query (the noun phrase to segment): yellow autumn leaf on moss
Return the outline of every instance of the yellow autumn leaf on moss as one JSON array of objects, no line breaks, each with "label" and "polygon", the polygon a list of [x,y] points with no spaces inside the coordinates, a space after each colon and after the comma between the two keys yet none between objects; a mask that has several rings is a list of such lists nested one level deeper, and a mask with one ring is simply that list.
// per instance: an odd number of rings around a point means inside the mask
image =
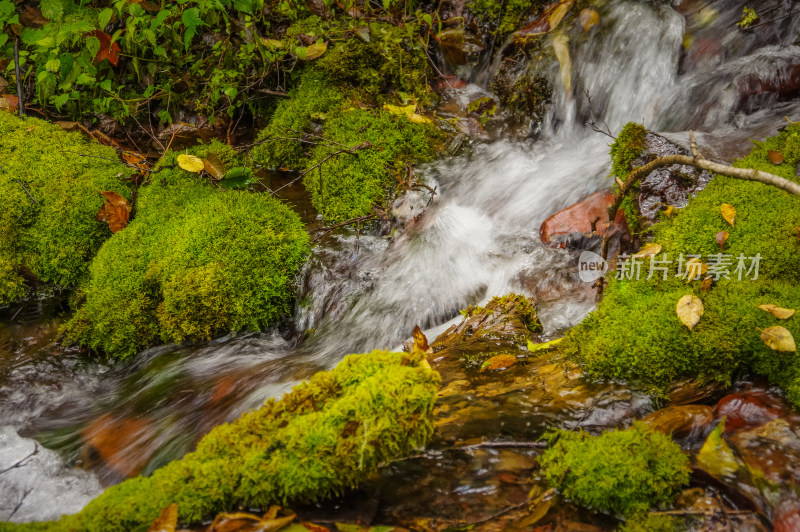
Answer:
[{"label": "yellow autumn leaf on moss", "polygon": [[421,124],[429,124],[433,123],[432,119],[416,113],[416,104],[412,104],[405,106],[399,106],[388,104],[384,104],[383,109],[393,114],[400,115],[405,115],[410,122]]},{"label": "yellow autumn leaf on moss", "polygon": [[722,204],[720,208],[723,217],[733,228],[736,214],[736,209],[732,205],[728,204]]},{"label": "yellow autumn leaf on moss", "polygon": [[796,352],[796,346],[795,341],[790,331],[781,326],[773,326],[761,331],[761,340],[771,349],[775,351],[786,352]]},{"label": "yellow autumn leaf on moss", "polygon": [[185,154],[181,154],[177,156],[177,162],[179,167],[187,171],[194,173],[200,173],[205,168],[205,164],[203,160],[198,157],[191,155]]},{"label": "yellow autumn leaf on moss", "polygon": [[643,247],[640,251],[633,255],[633,257],[638,258],[642,258],[651,257],[656,255],[661,252],[662,248],[661,244],[649,243]]},{"label": "yellow autumn leaf on moss", "polygon": [[780,319],[789,319],[797,312],[793,309],[789,309],[778,307],[773,304],[763,304],[758,306],[758,308],[767,312]]},{"label": "yellow autumn leaf on moss", "polygon": [[678,301],[676,308],[677,315],[683,324],[687,326],[691,331],[696,324],[697,324],[704,313],[704,306],[701,300],[695,296],[690,294],[687,294]]}]

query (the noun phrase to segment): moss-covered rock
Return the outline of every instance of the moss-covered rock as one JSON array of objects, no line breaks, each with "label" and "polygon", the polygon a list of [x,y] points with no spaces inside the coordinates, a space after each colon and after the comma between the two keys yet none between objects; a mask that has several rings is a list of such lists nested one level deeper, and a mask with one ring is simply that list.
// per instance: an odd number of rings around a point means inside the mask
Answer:
[{"label": "moss-covered rock", "polygon": [[265,509],[272,504],[306,503],[341,494],[360,483],[383,462],[403,455],[426,444],[433,432],[431,417],[435,395],[439,385],[439,375],[421,364],[425,354],[419,351],[409,353],[375,352],[348,356],[332,371],[318,373],[279,400],[270,400],[258,410],[245,414],[234,422],[216,427],[200,441],[196,451],[155,471],[151,477],[137,477],[110,488],[77,514],[49,524],[20,525],[13,530],[80,530],[104,532],[128,531],[152,522],[167,505],[177,503],[180,522],[189,523],[212,517],[218,512],[235,510],[240,507]]},{"label": "moss-covered rock", "polygon": [[[276,321],[280,315],[289,311],[295,273],[309,252],[309,238],[299,218],[289,207],[268,195],[215,188],[197,176],[177,167],[152,174],[153,183],[140,189],[136,218],[101,248],[91,266],[88,279],[83,285],[77,312],[65,329],[69,339],[111,355],[125,357],[155,341],[207,340],[219,332],[246,329],[257,330]],[[201,157],[212,151],[226,161],[233,157],[232,151],[218,143],[189,150]],[[175,154],[167,154],[163,166],[174,164]]]},{"label": "moss-covered rock", "polygon": [[[648,280],[649,261],[642,262],[640,279],[612,280],[599,307],[568,334],[567,354],[583,366],[590,375],[602,378],[620,378],[641,384],[653,391],[664,392],[671,381],[684,377],[728,383],[736,372],[747,371],[763,375],[784,388],[795,405],[800,404],[800,362],[792,355],[771,350],[760,339],[761,330],[780,324],[800,339],[800,322],[789,320],[779,322],[772,315],[757,308],[760,304],[774,304],[780,307],[800,309],[800,240],[797,235],[800,224],[800,198],[764,184],[717,176],[682,209],[652,227],[653,242],[663,247],[656,260],[674,260],[665,280],[661,271]],[[796,181],[794,166],[787,162],[776,166],[768,161],[768,150],[784,150],[788,139],[800,130],[800,126],[790,126],[787,130],[755,146],[751,154],[735,163],[737,167],[762,169]],[[686,276],[676,277],[680,255],[686,261],[692,255],[702,256],[702,261],[715,267],[710,273],[718,278],[706,291],[699,280],[687,283]],[[705,311],[699,323],[691,331],[677,318],[676,305],[681,296],[692,293],[702,300]],[[725,203],[735,206],[736,216],[733,228],[721,215],[721,205]],[[730,233],[722,250],[715,237],[722,230]],[[760,259],[757,280],[754,269],[748,273],[758,255]],[[744,270],[736,272],[741,262]],[[727,268],[728,278],[721,274]]]},{"label": "moss-covered rock", "polygon": [[586,433],[563,430],[551,432],[546,436],[552,444],[539,460],[540,470],[550,484],[570,499],[589,508],[621,517],[631,516],[646,511],[652,507],[670,504],[683,486],[689,483],[690,470],[688,459],[670,438],[638,422],[630,429],[608,431],[599,436],[591,436]]},{"label": "moss-covered rock", "polygon": [[65,288],[74,287],[86,273],[89,263],[103,242],[112,235],[107,224],[96,220],[96,216],[104,202],[101,191],[115,191],[130,200],[130,191],[121,178],[130,176],[131,170],[119,161],[114,149],[91,142],[80,132],[69,133],[56,126],[35,118],[21,118],[3,111],[0,115],[0,226],[0,305],[22,297],[27,293],[24,272],[28,279]]}]

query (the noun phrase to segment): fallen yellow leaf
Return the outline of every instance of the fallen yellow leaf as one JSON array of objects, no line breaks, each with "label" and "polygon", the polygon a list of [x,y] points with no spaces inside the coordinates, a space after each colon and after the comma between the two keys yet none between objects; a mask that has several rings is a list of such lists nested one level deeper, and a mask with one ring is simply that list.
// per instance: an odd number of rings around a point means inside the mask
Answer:
[{"label": "fallen yellow leaf", "polygon": [[553,10],[549,15],[548,20],[550,31],[554,30],[558,25],[567,13],[573,4],[575,0],[562,0]]},{"label": "fallen yellow leaf", "polygon": [[724,219],[725,219],[733,228],[736,214],[736,209],[732,205],[728,204],[721,204],[721,212]]},{"label": "fallen yellow leaf", "polygon": [[639,252],[633,255],[633,257],[638,258],[642,258],[651,257],[656,255],[661,252],[662,248],[661,244],[649,243],[642,248]]},{"label": "fallen yellow leaf", "polygon": [[697,297],[688,293],[680,299],[677,304],[676,311],[677,315],[683,324],[687,326],[691,331],[699,321],[704,312],[704,306],[701,300]]},{"label": "fallen yellow leaf", "polygon": [[763,304],[758,306],[758,308],[767,312],[780,319],[787,319],[793,316],[797,312],[793,309],[789,309],[778,307],[773,304]]},{"label": "fallen yellow leaf", "polygon": [[761,331],[761,340],[772,350],[783,352],[796,352],[796,346],[795,341],[791,333],[785,328],[781,326],[773,326]]},{"label": "fallen yellow leaf", "polygon": [[708,270],[708,265],[704,263],[698,258],[692,258],[686,262],[686,282],[688,283],[692,281],[705,274]]},{"label": "fallen yellow leaf", "polygon": [[560,76],[568,95],[571,95],[571,61],[569,53],[569,39],[567,35],[561,32],[556,35],[553,38],[552,44],[555,54],[560,66]]},{"label": "fallen yellow leaf", "polygon": [[205,165],[202,159],[193,155],[183,154],[177,155],[177,162],[179,167],[187,171],[194,173],[199,173],[205,169]]},{"label": "fallen yellow leaf", "polygon": [[589,8],[584,8],[579,15],[579,21],[581,25],[586,32],[590,31],[592,27],[599,23],[600,18],[598,13],[596,10]]},{"label": "fallen yellow leaf", "polygon": [[175,532],[177,526],[178,512],[177,504],[173,503],[162,510],[161,514],[156,519],[147,530],[147,532]]}]

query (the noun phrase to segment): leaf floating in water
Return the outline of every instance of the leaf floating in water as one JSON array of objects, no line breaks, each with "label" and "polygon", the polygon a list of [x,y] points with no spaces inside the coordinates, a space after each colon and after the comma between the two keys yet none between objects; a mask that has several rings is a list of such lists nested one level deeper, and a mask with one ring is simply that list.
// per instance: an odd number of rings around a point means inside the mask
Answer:
[{"label": "leaf floating in water", "polygon": [[579,21],[584,30],[587,32],[591,30],[591,28],[598,24],[600,19],[598,12],[596,10],[589,8],[584,8],[579,15]]},{"label": "leaf floating in water", "polygon": [[500,354],[490,358],[483,363],[480,369],[481,372],[487,371],[502,370],[506,369],[516,364],[517,360],[514,355],[506,354]]},{"label": "leaf floating in water", "polygon": [[107,223],[112,233],[115,233],[125,228],[129,222],[131,208],[126,199],[117,193],[112,191],[103,191],[99,193],[104,196],[105,201],[95,219]]},{"label": "leaf floating in water", "polygon": [[646,245],[637,253],[632,256],[638,258],[645,258],[654,256],[661,252],[662,248],[660,244],[651,243]]},{"label": "leaf floating in water", "polygon": [[677,304],[676,311],[677,315],[683,324],[687,326],[691,331],[696,324],[697,324],[704,313],[704,306],[701,300],[695,296],[690,294],[687,294],[680,299]]},{"label": "leaf floating in water", "polygon": [[736,209],[732,205],[724,203],[720,208],[723,217],[733,228],[736,214]]},{"label": "leaf floating in water", "polygon": [[721,251],[723,249],[726,242],[729,237],[729,233],[726,231],[721,231],[716,234],[716,241]]},{"label": "leaf floating in water", "polygon": [[178,514],[178,508],[177,504],[173,503],[164,508],[159,516],[151,525],[147,530],[147,532],[175,532],[177,526]]},{"label": "leaf floating in water", "polygon": [[770,150],[768,153],[768,158],[771,163],[775,165],[781,164],[784,160],[784,156],[781,152]]},{"label": "leaf floating in water", "polygon": [[199,173],[204,170],[205,165],[202,159],[193,155],[183,154],[177,155],[177,162],[179,167],[187,171],[194,173]]},{"label": "leaf floating in water", "polygon": [[781,326],[773,326],[761,331],[761,340],[772,350],[783,352],[796,352],[796,346],[795,341],[790,331]]},{"label": "leaf floating in water", "polygon": [[789,319],[797,312],[793,309],[789,309],[778,307],[773,304],[763,304],[758,306],[758,308],[767,312],[768,312],[778,319]]}]

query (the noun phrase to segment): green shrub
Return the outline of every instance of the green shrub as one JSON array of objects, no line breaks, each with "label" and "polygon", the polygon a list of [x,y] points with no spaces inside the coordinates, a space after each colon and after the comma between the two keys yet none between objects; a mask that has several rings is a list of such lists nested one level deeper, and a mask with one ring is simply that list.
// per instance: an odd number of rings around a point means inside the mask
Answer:
[{"label": "green shrub", "polygon": [[597,436],[563,430],[555,431],[546,435],[551,444],[539,460],[541,472],[553,487],[557,488],[563,495],[581,505],[603,512],[623,517],[646,511],[652,507],[671,503],[681,487],[688,483],[690,472],[688,459],[669,437],[637,422],[630,429],[609,431]]},{"label": "green shrub", "polygon": [[[156,341],[205,340],[222,331],[257,330],[272,323],[289,310],[293,294],[292,285],[297,270],[309,252],[309,238],[296,214],[287,206],[271,196],[240,191],[216,189],[195,175],[175,167],[152,174],[153,183],[140,189],[136,218],[102,247],[91,266],[88,280],[82,287],[84,300],[65,330],[69,339],[115,356],[126,357]],[[201,157],[211,150],[225,160],[231,157],[230,149],[217,143],[189,150]],[[169,154],[163,164],[174,163],[175,154]]]},{"label": "green shrub", "polygon": [[[612,280],[599,307],[568,334],[567,354],[592,376],[600,378],[619,378],[642,384],[651,391],[664,393],[673,380],[686,377],[729,383],[736,371],[749,371],[764,375],[787,391],[793,404],[800,404],[800,364],[795,357],[771,350],[760,339],[760,331],[774,325],[786,327],[796,338],[800,338],[800,324],[795,320],[780,321],[756,307],[762,304],[774,304],[780,307],[800,309],[800,288],[796,281],[800,273],[800,198],[764,184],[717,176],[674,216],[653,226],[653,242],[662,245],[662,252],[673,260],[693,254],[702,256],[704,261],[721,250],[715,239],[718,232],[727,231],[729,236],[722,252],[731,256],[730,279],[719,279],[705,292],[697,281],[676,280],[674,266],[665,282],[659,274],[647,281],[648,262],[644,261],[640,280]],[[735,166],[762,169],[794,180],[794,166],[788,163],[774,165],[768,161],[767,151],[782,150],[789,136],[796,133],[798,126],[791,126],[787,131],[756,145],[750,155],[736,162]],[[694,293],[704,303],[704,314],[692,331],[682,324],[676,314],[677,302],[683,295]],[[739,255],[748,258],[761,255],[758,280],[752,280],[753,273],[739,281],[735,272]],[[733,205],[737,211],[733,228],[722,218],[720,207],[724,202]]]},{"label": "green shrub", "polygon": [[9,113],[0,112],[0,233],[0,305],[25,296],[26,288],[21,272],[26,268],[42,282],[66,288],[74,287],[85,274],[89,263],[103,242],[112,235],[107,224],[96,220],[96,216],[104,202],[101,191],[114,191],[130,199],[130,191],[120,178],[130,176],[131,170],[119,161],[114,149],[91,142],[81,133],[68,133],[56,126],[35,118],[19,118]]},{"label": "green shrub", "polygon": [[218,512],[257,507],[264,509],[273,504],[307,503],[342,494],[365,480],[381,463],[408,453],[426,444],[433,432],[432,409],[440,381],[437,373],[421,365],[425,355],[419,351],[410,354],[376,351],[366,354],[348,356],[332,371],[318,373],[279,400],[270,400],[258,410],[245,414],[234,422],[216,427],[200,441],[196,451],[155,471],[151,477],[137,477],[110,488],[84,508],[80,513],[49,524],[22,525],[12,529],[83,530],[105,532],[127,531],[152,522],[167,505],[177,503],[180,522],[189,523],[211,518]]}]

